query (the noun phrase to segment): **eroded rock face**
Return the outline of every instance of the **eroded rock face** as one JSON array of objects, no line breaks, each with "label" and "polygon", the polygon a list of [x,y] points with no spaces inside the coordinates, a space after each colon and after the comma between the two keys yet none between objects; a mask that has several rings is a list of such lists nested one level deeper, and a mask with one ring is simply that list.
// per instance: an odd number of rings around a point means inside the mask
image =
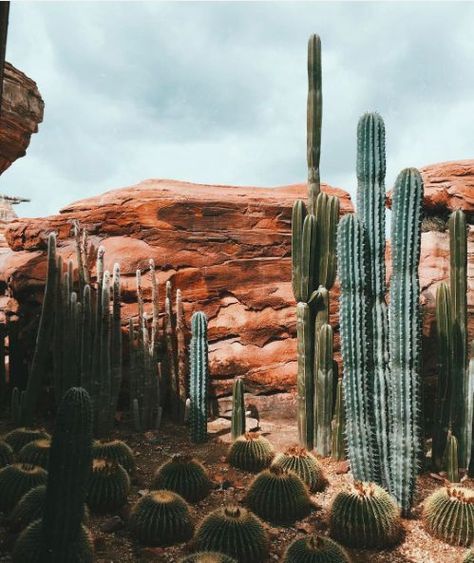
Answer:
[{"label": "eroded rock face", "polygon": [[0,174],[4,172],[15,160],[25,155],[32,134],[38,132],[38,125],[43,119],[44,103],[38,90],[36,83],[12,65],[6,61],[4,69],[3,98],[0,119]]}]

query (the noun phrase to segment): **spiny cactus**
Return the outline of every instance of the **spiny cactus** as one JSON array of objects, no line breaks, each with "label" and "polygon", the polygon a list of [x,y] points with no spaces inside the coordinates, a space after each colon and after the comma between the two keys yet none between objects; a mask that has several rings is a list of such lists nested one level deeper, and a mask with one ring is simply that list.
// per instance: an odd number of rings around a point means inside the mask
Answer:
[{"label": "spiny cactus", "polygon": [[197,528],[193,541],[197,549],[205,551],[218,551],[235,559],[240,563],[260,563],[266,560],[268,553],[268,538],[263,525],[259,519],[248,510],[232,505],[228,505],[212,512],[205,517]]},{"label": "spiny cactus", "polygon": [[208,551],[206,552],[200,552],[192,554],[180,560],[180,563],[238,563],[235,559],[221,553]]},{"label": "spiny cactus", "polygon": [[244,383],[242,378],[238,377],[233,381],[232,400],[232,408],[231,431],[231,437],[233,441],[245,433],[246,427],[245,405],[244,398]]},{"label": "spiny cactus", "polygon": [[164,491],[153,491],[140,499],[133,508],[129,523],[133,536],[141,543],[148,546],[167,546],[186,541],[192,536],[193,528],[188,506],[183,498],[174,492]]},{"label": "spiny cactus", "polygon": [[234,467],[248,471],[257,472],[269,466],[275,454],[272,446],[268,440],[259,434],[249,432],[237,438],[230,446],[227,456],[227,461]]},{"label": "spiny cactus", "polygon": [[317,333],[318,343],[315,361],[315,395],[316,399],[315,404],[315,417],[317,430],[316,437],[316,449],[319,454],[323,456],[328,456],[331,452],[332,424],[334,400],[334,394],[333,329],[329,324],[323,324]]},{"label": "spiny cactus", "polygon": [[46,438],[30,442],[23,447],[18,454],[18,458],[20,462],[27,463],[34,465],[37,465],[47,470],[48,469],[51,440]]},{"label": "spiny cactus", "polygon": [[16,428],[4,436],[4,441],[12,448],[14,452],[18,452],[27,444],[36,440],[45,439],[50,439],[50,435],[45,431],[41,429],[21,428]]},{"label": "spiny cactus", "polygon": [[245,498],[246,505],[260,517],[273,523],[292,523],[301,518],[305,517],[313,509],[306,485],[296,473],[285,470],[278,466],[272,466],[257,475],[251,484]]},{"label": "spiny cactus", "polygon": [[192,317],[192,337],[190,347],[190,393],[191,403],[190,422],[191,440],[195,443],[199,443],[205,441],[207,437],[208,395],[209,376],[208,357],[207,319],[204,313],[200,312],[195,312]]},{"label": "spiny cactus", "polygon": [[449,486],[438,489],[427,498],[424,504],[423,517],[425,526],[428,532],[434,536],[453,545],[465,546],[470,547],[474,541],[474,492],[470,489],[454,486]]},{"label": "spiny cactus", "polygon": [[16,505],[9,516],[8,521],[8,527],[13,532],[19,532],[28,526],[32,522],[41,518],[43,514],[44,505],[46,493],[46,485],[40,485],[25,493]]},{"label": "spiny cactus", "polygon": [[343,385],[342,378],[339,378],[337,383],[336,392],[336,399],[334,411],[332,438],[331,457],[337,461],[345,460],[346,455],[345,432],[345,417],[343,393]]},{"label": "spiny cactus", "polygon": [[285,470],[295,472],[303,481],[308,487],[310,491],[314,492],[323,490],[326,484],[326,479],[324,475],[322,467],[315,457],[305,449],[298,446],[288,448],[284,453],[279,453],[275,458],[272,465],[279,467]]},{"label": "spiny cactus", "polygon": [[6,513],[9,513],[26,492],[37,486],[46,483],[47,477],[47,473],[43,468],[29,464],[17,463],[5,467],[0,470],[0,510]]},{"label": "spiny cactus", "polygon": [[115,511],[121,508],[127,502],[127,498],[130,488],[130,480],[127,472],[122,466],[112,461],[101,459],[94,459],[88,485],[87,504],[92,512],[99,513],[107,513]]},{"label": "spiny cactus", "polygon": [[159,467],[154,476],[152,485],[153,489],[163,489],[170,490],[180,495],[187,501],[192,503],[200,501],[208,495],[212,485],[207,472],[203,465],[198,461],[190,456],[181,454],[174,454],[171,459]]},{"label": "spiny cactus", "polygon": [[445,454],[445,462],[447,473],[448,480],[452,483],[459,483],[460,479],[459,473],[458,454],[458,442],[455,436],[449,432],[447,440]]},{"label": "spiny cactus", "polygon": [[4,467],[13,463],[14,461],[14,454],[13,450],[9,444],[5,442],[0,440],[0,468]]},{"label": "spiny cactus", "polygon": [[294,540],[287,549],[284,556],[283,563],[351,563],[351,559],[347,552],[337,543],[329,538],[319,535],[312,535],[307,537]]},{"label": "spiny cactus", "polygon": [[463,557],[461,558],[460,563],[474,563],[474,550],[469,550],[469,551],[465,553]]},{"label": "spiny cactus", "polygon": [[116,439],[111,441],[103,440],[94,440],[92,448],[92,454],[94,458],[99,458],[109,460],[121,465],[130,475],[135,471],[136,466],[133,452],[129,446],[123,441]]},{"label": "spiny cactus", "polygon": [[401,537],[400,511],[395,501],[384,489],[373,483],[365,483],[355,482],[353,489],[349,491],[342,491],[335,496],[330,507],[329,525],[331,537],[350,547],[373,548],[377,547],[382,548],[390,546],[398,542]]}]

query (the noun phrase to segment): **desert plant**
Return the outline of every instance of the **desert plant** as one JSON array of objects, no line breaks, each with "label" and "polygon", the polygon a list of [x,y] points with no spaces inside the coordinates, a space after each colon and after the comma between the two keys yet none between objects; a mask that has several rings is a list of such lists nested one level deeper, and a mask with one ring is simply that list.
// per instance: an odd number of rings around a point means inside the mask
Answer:
[{"label": "desert plant", "polygon": [[180,563],[237,563],[237,561],[233,558],[221,553],[208,551],[206,552],[200,552],[189,555],[180,560]]},{"label": "desert plant", "polygon": [[202,464],[191,456],[180,454],[174,454],[171,459],[160,466],[155,473],[152,485],[153,489],[163,489],[170,490],[180,495],[187,501],[192,503],[200,501],[208,495],[212,485],[211,481],[206,470]]},{"label": "desert plant", "polygon": [[438,489],[427,498],[424,504],[423,517],[425,527],[430,534],[450,544],[470,547],[474,541],[474,493],[471,489],[455,486],[449,486]]},{"label": "desert plant", "polygon": [[275,454],[272,446],[270,442],[260,434],[249,432],[239,437],[233,442],[229,448],[227,456],[227,461],[234,467],[248,471],[255,472],[261,471],[270,465]]},{"label": "desert plant", "polygon": [[137,502],[132,511],[129,523],[133,536],[141,543],[148,546],[167,546],[186,541],[192,536],[193,526],[188,506],[182,497],[170,491],[153,491],[143,497]]},{"label": "desert plant", "polygon": [[334,370],[333,349],[333,329],[329,324],[323,323],[319,329],[317,336],[317,348],[315,362],[315,417],[317,430],[316,435],[316,450],[320,455],[327,456],[331,453],[332,431],[332,423],[334,408]]},{"label": "desert plant", "polygon": [[241,377],[234,378],[232,393],[232,407],[231,430],[231,437],[233,441],[245,433],[246,427],[245,405],[244,398],[244,383]]},{"label": "desert plant", "polygon": [[14,452],[18,452],[27,444],[36,440],[45,439],[49,439],[50,435],[42,429],[22,428],[16,428],[4,436],[3,440],[11,447]]},{"label": "desert plant", "polygon": [[190,347],[190,395],[191,403],[190,422],[191,440],[196,443],[204,442],[207,437],[208,395],[209,378],[208,355],[207,319],[204,313],[200,312],[195,312],[192,317],[192,335]]},{"label": "desert plant", "polygon": [[133,451],[131,449],[124,441],[116,439],[114,440],[96,440],[93,442],[92,451],[93,458],[99,458],[109,460],[121,465],[130,475],[135,471],[136,467]]},{"label": "desert plant", "polygon": [[283,563],[351,563],[351,559],[347,552],[337,543],[329,538],[319,535],[311,535],[304,538],[294,540],[287,549],[284,556]]},{"label": "desert plant", "polygon": [[41,518],[43,514],[44,505],[46,494],[46,485],[39,485],[23,495],[10,514],[8,520],[8,527],[13,532],[19,532],[27,527],[32,522]]},{"label": "desert plant", "polygon": [[197,528],[193,541],[197,549],[205,551],[218,551],[235,559],[240,563],[261,563],[266,560],[268,553],[268,538],[263,525],[259,519],[249,511],[234,505],[229,505],[213,511],[204,518]]},{"label": "desert plant", "polygon": [[448,480],[452,483],[459,483],[460,479],[459,471],[459,467],[458,460],[459,462],[458,449],[458,442],[455,436],[451,433],[449,433],[447,439],[445,453],[445,464],[447,472],[447,476]]},{"label": "desert plant", "polygon": [[28,463],[33,465],[37,465],[47,470],[48,469],[51,440],[47,438],[44,439],[36,440],[25,445],[19,452],[18,457],[19,461],[23,463]]},{"label": "desert plant", "polygon": [[0,510],[6,513],[10,512],[25,493],[37,486],[46,483],[47,477],[47,472],[41,467],[29,464],[17,463],[5,467],[0,470]]},{"label": "desert plant", "polygon": [[285,452],[277,454],[272,465],[279,467],[285,470],[295,472],[303,481],[306,484],[310,491],[314,492],[323,490],[326,485],[326,479],[324,475],[322,467],[316,458],[309,452],[305,449],[298,446],[288,448]]},{"label": "desert plant", "polygon": [[342,491],[336,494],[331,503],[329,521],[330,533],[331,537],[345,545],[352,547],[371,548],[378,547],[382,548],[390,546],[399,541],[401,537],[400,511],[394,499],[384,489],[373,483],[367,483],[355,482],[354,487],[349,491]]},{"label": "desert plant", "polygon": [[14,453],[12,448],[7,442],[0,440],[0,468],[4,467],[13,463],[14,461]]},{"label": "desert plant", "polygon": [[464,554],[460,560],[460,563],[474,563],[474,550],[470,549],[472,550],[469,550]]},{"label": "desert plant", "polygon": [[115,462],[103,459],[94,459],[88,485],[87,504],[92,512],[99,513],[106,513],[116,511],[126,504],[128,495],[130,488],[130,480],[127,471],[120,465]]},{"label": "desert plant", "polygon": [[251,483],[245,498],[246,505],[260,517],[273,523],[292,523],[301,518],[305,517],[311,510],[313,506],[308,493],[307,487],[298,475],[292,471],[285,470],[278,466],[272,466],[257,475]]},{"label": "desert plant", "polygon": [[336,392],[336,399],[334,411],[332,438],[331,457],[337,461],[344,460],[346,456],[345,429],[345,414],[344,410],[343,387],[342,378],[339,378],[337,383]]}]

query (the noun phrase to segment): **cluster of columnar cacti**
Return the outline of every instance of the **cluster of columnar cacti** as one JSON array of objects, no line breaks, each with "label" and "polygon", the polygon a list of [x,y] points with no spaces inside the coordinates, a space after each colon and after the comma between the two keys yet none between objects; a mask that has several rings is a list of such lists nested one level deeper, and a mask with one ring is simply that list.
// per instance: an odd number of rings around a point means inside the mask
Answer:
[{"label": "cluster of columnar cacti", "polygon": [[284,556],[283,563],[351,563],[351,559],[348,554],[338,543],[331,539],[320,535],[311,535],[304,538],[294,540],[287,549]]},{"label": "cluster of columnar cacti", "polygon": [[336,273],[336,232],[339,213],[339,199],[320,192],[320,178],[319,169],[321,138],[322,99],[321,86],[321,48],[319,36],[314,35],[309,39],[308,53],[307,161],[308,165],[308,205],[301,200],[295,202],[292,214],[292,286],[296,302],[298,357],[297,389],[298,397],[298,427],[300,445],[312,451],[315,441],[319,454],[328,455],[331,447],[331,426],[334,395],[333,390],[335,373],[332,356],[332,330],[324,326],[329,322],[329,291],[334,284]]},{"label": "cluster of columnar cacti", "polygon": [[207,437],[208,399],[209,376],[208,355],[207,318],[205,314],[199,311],[193,314],[191,323],[192,327],[192,331],[190,347],[190,378],[189,382],[190,410],[189,420],[191,439],[193,442],[198,443],[205,441]]},{"label": "cluster of columnar cacti", "polygon": [[436,297],[436,312],[439,356],[438,389],[435,414],[432,457],[435,468],[453,470],[445,466],[445,461],[449,460],[448,450],[452,451],[454,440],[456,440],[458,464],[461,469],[468,469],[472,455],[473,423],[474,370],[470,369],[468,361],[467,338],[467,233],[466,218],[463,210],[456,210],[450,217],[448,221],[450,245],[450,284],[443,283],[438,287]]},{"label": "cluster of columnar cacti", "polygon": [[230,464],[237,468],[253,472],[257,472],[268,467],[271,463],[275,454],[272,445],[266,438],[259,434],[249,432],[237,438],[231,445],[228,452],[227,459]]},{"label": "cluster of columnar cacti", "polygon": [[385,130],[382,118],[377,114],[366,114],[359,120],[357,142],[358,213],[345,216],[340,222],[338,234],[338,254],[341,288],[341,306],[340,317],[344,376],[343,380],[346,415],[346,435],[351,468],[356,480],[376,482],[388,488],[400,504],[405,515],[412,504],[421,446],[420,416],[420,357],[421,329],[418,269],[420,250],[420,229],[423,186],[420,174],[416,169],[404,169],[397,178],[393,194],[392,241],[392,275],[390,289],[390,316],[385,299],[386,288],[385,279]]},{"label": "cluster of columnar cacti", "polygon": [[292,471],[298,475],[312,492],[320,491],[324,489],[326,482],[322,467],[316,458],[309,452],[305,449],[297,446],[288,448],[285,452],[278,453],[271,465],[280,467],[285,470]]}]

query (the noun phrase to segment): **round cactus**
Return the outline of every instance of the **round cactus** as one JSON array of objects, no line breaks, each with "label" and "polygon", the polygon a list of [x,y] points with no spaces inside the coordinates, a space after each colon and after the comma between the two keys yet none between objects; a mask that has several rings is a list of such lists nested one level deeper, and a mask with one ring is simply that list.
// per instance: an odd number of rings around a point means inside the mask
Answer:
[{"label": "round cactus", "polygon": [[307,487],[296,473],[285,470],[278,466],[272,466],[268,469],[263,471],[255,477],[249,488],[245,500],[250,509],[263,519],[276,524],[281,523],[290,524],[301,518],[305,517],[311,510],[313,505],[309,496]]},{"label": "round cactus", "polygon": [[[43,542],[43,529],[42,520],[38,519],[33,522],[21,533],[16,542],[12,554],[12,559],[13,563],[43,563],[44,559],[41,554],[41,549]],[[85,526],[81,526],[78,539],[68,545],[69,552],[67,561],[71,563],[92,563],[94,559],[93,550],[93,543],[89,532]]]},{"label": "round cactus", "polygon": [[299,539],[292,542],[285,553],[283,563],[351,563],[351,559],[346,551],[335,541],[320,535],[314,535]]},{"label": "round cactus", "polygon": [[88,489],[87,504],[93,513],[103,513],[112,512],[119,509],[127,502],[127,498],[130,488],[130,480],[127,472],[121,465],[114,462],[103,459],[93,459],[92,470],[89,480]]},{"label": "round cactus", "polygon": [[118,440],[113,440],[109,441],[103,440],[94,441],[92,450],[94,458],[106,459],[112,461],[114,461],[119,464],[130,474],[134,472],[136,467],[133,452],[129,446],[124,441]]},{"label": "round cactus", "polygon": [[237,438],[231,445],[228,452],[228,462],[234,467],[248,471],[254,472],[258,472],[268,467],[271,463],[274,456],[273,447],[267,439],[257,433],[253,433],[249,432]]},{"label": "round cactus", "polygon": [[0,440],[0,468],[4,467],[13,463],[14,463],[14,454],[13,450],[9,444],[5,442]]},{"label": "round cactus", "polygon": [[160,491],[153,491],[140,499],[133,508],[130,520],[130,525],[133,535],[143,544],[149,546],[168,546],[186,541],[192,536],[193,527],[188,506],[183,498],[175,493],[165,490]]},{"label": "round cactus", "polygon": [[12,448],[14,452],[18,452],[27,444],[33,441],[41,439],[49,439],[50,435],[46,431],[42,429],[20,428],[16,428],[8,433],[4,438],[4,441]]},{"label": "round cactus", "polygon": [[49,439],[45,438],[30,442],[21,449],[18,455],[19,461],[39,466],[48,469],[49,457],[51,442]]},{"label": "round cactus", "polygon": [[180,563],[238,563],[235,559],[228,556],[224,554],[216,552],[211,552],[200,552],[192,554],[180,560]]},{"label": "round cactus", "polygon": [[460,560],[460,563],[474,563],[474,550],[471,549],[465,553]]},{"label": "round cactus", "polygon": [[179,494],[188,502],[198,502],[207,496],[212,486],[206,470],[202,464],[190,456],[180,454],[176,454],[170,460],[166,462],[156,471],[152,485],[154,489],[163,489],[170,490]]},{"label": "round cactus", "polygon": [[0,471],[0,510],[8,514],[21,498],[25,494],[33,488],[47,483],[47,472],[41,467],[28,464],[19,463],[4,467]]},{"label": "round cactus", "polygon": [[205,551],[216,551],[234,558],[240,563],[260,563],[266,560],[268,553],[268,539],[262,523],[256,516],[246,509],[235,506],[227,506],[215,510],[205,517],[198,527],[193,541],[197,549]]},{"label": "round cactus", "polygon": [[400,511],[394,499],[384,489],[373,483],[356,482],[351,491],[342,491],[336,495],[331,504],[329,524],[331,537],[347,546],[367,548],[376,547],[383,548],[394,544],[401,538],[401,530]]},{"label": "round cactus", "polygon": [[284,453],[278,454],[275,458],[272,465],[281,467],[283,469],[293,471],[299,476],[312,492],[321,491],[325,488],[326,482],[321,465],[314,456],[304,448],[297,446],[288,448]]},{"label": "round cactus", "polygon": [[471,546],[474,541],[474,491],[466,488],[454,486],[449,486],[438,489],[425,500],[423,513],[425,526],[430,534],[451,544],[461,546]]}]

